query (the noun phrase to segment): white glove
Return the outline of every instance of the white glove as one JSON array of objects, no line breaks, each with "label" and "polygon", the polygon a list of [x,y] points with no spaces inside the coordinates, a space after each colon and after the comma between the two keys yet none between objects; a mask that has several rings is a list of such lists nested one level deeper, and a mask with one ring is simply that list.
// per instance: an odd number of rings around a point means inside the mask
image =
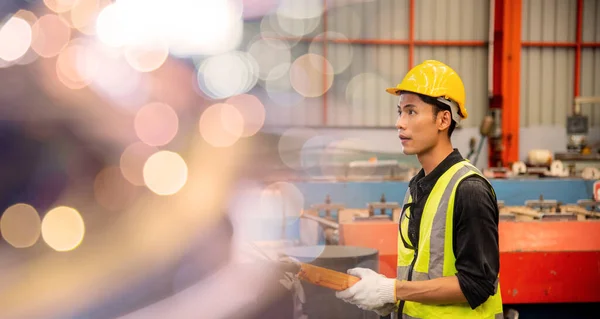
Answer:
[{"label": "white glove", "polygon": [[390,303],[385,305],[380,308],[373,309],[374,312],[377,313],[378,316],[382,317],[387,316],[393,312],[397,310],[397,306],[396,303]]},{"label": "white glove", "polygon": [[395,296],[395,289],[396,279],[386,277],[370,269],[364,268],[355,268],[348,270],[348,274],[361,278],[362,279],[348,289],[342,291],[336,292],[336,297],[345,301],[356,305],[363,310],[378,311],[385,311],[384,306],[396,303]]}]

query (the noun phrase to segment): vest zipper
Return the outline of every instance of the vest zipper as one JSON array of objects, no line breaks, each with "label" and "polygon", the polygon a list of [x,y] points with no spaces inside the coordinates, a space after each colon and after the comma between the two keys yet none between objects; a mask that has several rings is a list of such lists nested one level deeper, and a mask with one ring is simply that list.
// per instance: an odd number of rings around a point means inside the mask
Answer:
[{"label": "vest zipper", "polygon": [[[409,267],[408,272],[407,281],[411,281],[412,280],[412,276],[413,270],[417,257],[418,253],[418,249],[416,247],[415,250],[414,257]],[[403,308],[405,303],[405,300],[401,300],[398,311],[398,319],[400,319],[402,315]]]}]

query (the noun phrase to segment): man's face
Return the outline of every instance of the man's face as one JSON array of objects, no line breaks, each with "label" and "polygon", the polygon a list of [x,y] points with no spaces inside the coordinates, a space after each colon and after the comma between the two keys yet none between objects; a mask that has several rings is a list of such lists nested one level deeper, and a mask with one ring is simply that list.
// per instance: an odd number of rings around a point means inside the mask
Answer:
[{"label": "man's face", "polygon": [[417,155],[425,153],[434,147],[437,143],[439,136],[439,129],[438,124],[439,120],[433,114],[433,106],[422,101],[417,95],[409,93],[403,93],[400,97],[398,105],[398,117],[396,123],[396,127],[403,146],[403,152],[407,155]]}]

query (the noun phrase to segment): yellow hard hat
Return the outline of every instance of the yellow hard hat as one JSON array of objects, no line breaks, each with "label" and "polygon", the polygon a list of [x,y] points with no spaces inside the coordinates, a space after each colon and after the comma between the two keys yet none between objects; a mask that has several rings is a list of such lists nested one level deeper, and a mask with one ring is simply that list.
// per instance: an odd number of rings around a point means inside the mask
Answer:
[{"label": "yellow hard hat", "polygon": [[394,95],[400,95],[402,91],[406,91],[420,94],[436,98],[441,98],[455,102],[458,106],[458,116],[463,119],[467,119],[468,115],[465,105],[465,90],[464,85],[460,77],[452,68],[441,62],[434,60],[427,60],[422,63],[412,68],[397,87],[385,89],[387,92]]}]

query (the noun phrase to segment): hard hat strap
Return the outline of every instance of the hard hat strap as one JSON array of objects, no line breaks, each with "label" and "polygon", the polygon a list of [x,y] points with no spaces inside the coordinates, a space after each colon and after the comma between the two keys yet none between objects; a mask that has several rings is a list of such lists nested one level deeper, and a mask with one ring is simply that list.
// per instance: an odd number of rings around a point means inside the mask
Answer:
[{"label": "hard hat strap", "polygon": [[457,124],[463,119],[460,115],[459,107],[457,103],[451,100],[446,99],[442,97],[440,97],[436,99],[438,100],[438,101],[447,105],[450,107],[452,118]]}]

